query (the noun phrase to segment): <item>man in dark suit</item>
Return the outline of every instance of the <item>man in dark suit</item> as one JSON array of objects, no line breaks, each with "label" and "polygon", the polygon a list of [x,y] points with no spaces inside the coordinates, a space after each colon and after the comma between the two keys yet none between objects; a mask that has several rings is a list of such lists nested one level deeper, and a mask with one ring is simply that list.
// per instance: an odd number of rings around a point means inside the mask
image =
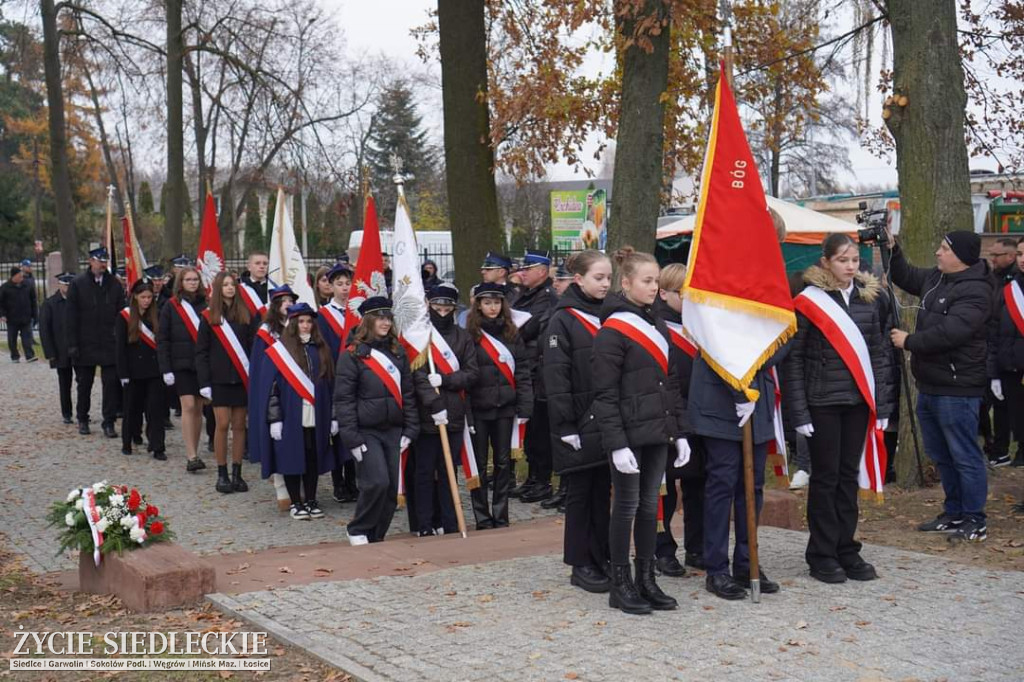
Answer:
[{"label": "man in dark suit", "polygon": [[76,278],[73,273],[64,272],[57,275],[58,291],[44,302],[41,308],[39,327],[44,356],[49,362],[51,368],[57,370],[61,410],[64,424],[73,424],[71,391],[73,367],[68,354],[67,321],[67,297],[70,284]]}]

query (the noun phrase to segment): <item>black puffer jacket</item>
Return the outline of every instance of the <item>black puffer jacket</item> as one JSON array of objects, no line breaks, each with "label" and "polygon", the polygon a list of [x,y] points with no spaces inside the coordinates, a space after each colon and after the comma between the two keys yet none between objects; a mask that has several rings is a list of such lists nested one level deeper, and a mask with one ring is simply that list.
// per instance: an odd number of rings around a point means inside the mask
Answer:
[{"label": "black puffer jacket", "polygon": [[58,292],[46,300],[41,307],[39,328],[44,355],[49,360],[51,368],[67,368],[71,366],[68,354],[66,319],[68,304],[65,296]]},{"label": "black puffer jacket", "polygon": [[[1019,372],[1024,370],[1024,337],[1016,327],[1006,303],[1005,296],[1011,284],[1005,284],[1000,290],[995,300],[995,311],[989,326],[988,363],[987,370],[991,379],[999,378],[999,372]],[[1017,272],[1015,280],[1024,291],[1024,273]]]},{"label": "black puffer jacket", "polygon": [[454,313],[443,317],[431,310],[430,315],[435,329],[445,340],[458,361],[459,369],[449,374],[444,374],[438,366],[436,371],[443,375],[439,394],[430,384],[428,377],[430,370],[429,363],[424,363],[413,375],[420,413],[421,433],[437,434],[439,430],[430,416],[442,410],[447,410],[447,431],[461,433],[469,413],[468,404],[468,391],[477,381],[479,374],[475,345],[469,333],[455,324]]},{"label": "black puffer jacket", "polygon": [[514,417],[528,418],[532,417],[533,405],[532,379],[524,345],[517,333],[511,340],[503,336],[503,322],[499,321],[485,321],[482,326],[483,331],[500,340],[512,354],[515,362],[515,387],[509,384],[502,373],[478,341],[476,345],[477,364],[479,373],[477,381],[470,389],[472,414],[474,419],[490,420]]},{"label": "black puffer jacket", "polygon": [[987,352],[988,321],[992,312],[992,287],[989,264],[984,259],[957,274],[943,274],[936,268],[919,268],[909,264],[898,245],[893,250],[891,280],[905,291],[921,298],[915,331],[906,338],[905,349],[911,353],[911,370],[921,392],[934,395],[982,397],[989,384],[986,358]]},{"label": "black puffer jacket", "polygon": [[[173,303],[169,302],[160,309],[158,337],[158,357],[161,374],[173,373],[175,371],[196,371],[196,342],[194,342],[189,331]],[[205,300],[200,298],[192,302],[193,308],[201,318],[202,311],[206,308]]]},{"label": "black puffer jacket", "polygon": [[664,321],[657,317],[650,308],[642,308],[629,301],[620,292],[607,296],[602,308],[602,328],[595,339],[591,362],[595,395],[594,410],[601,430],[603,450],[607,453],[628,447],[634,450],[645,445],[670,444],[685,434],[679,427],[678,413],[682,409],[675,363],[670,352],[667,374],[651,354],[642,346],[623,334],[607,326],[607,319],[615,312],[633,313],[652,326],[671,345]]},{"label": "black puffer jacket", "polygon": [[117,374],[119,379],[137,380],[154,378],[160,375],[157,359],[157,351],[151,347],[140,338],[134,342],[129,342],[127,328],[128,322],[120,314],[115,323],[115,341]]},{"label": "black puffer jacket", "polygon": [[73,364],[84,366],[115,366],[114,326],[121,309],[126,305],[125,292],[119,281],[107,271],[102,274],[102,284],[97,284],[90,270],[78,275],[70,285],[68,293],[67,327],[69,352]]},{"label": "black puffer jacket", "polygon": [[[214,333],[205,316],[201,314],[196,347],[196,371],[200,388],[216,385],[235,385],[243,383],[242,378],[238,373],[230,357]],[[252,340],[249,325],[229,322],[225,319],[222,324],[229,324],[237,337],[247,355],[251,352]]]},{"label": "black puffer jacket", "polygon": [[21,283],[17,284],[9,280],[0,285],[0,317],[6,317],[11,323],[20,323],[35,322],[37,318],[37,303],[34,285],[30,285],[26,278]]},{"label": "black puffer jacket", "polygon": [[[349,449],[363,445],[365,441],[361,433],[364,429],[383,430],[400,427],[403,435],[414,441],[419,432],[419,418],[412,376],[406,355],[402,351],[393,352],[390,337],[368,344],[363,342],[340,353],[336,366],[334,390],[333,417],[339,422],[341,440]],[[399,373],[398,382],[402,396],[401,406],[395,399],[384,383],[367,363],[372,349],[380,351],[390,359]]]},{"label": "black puffer jacket", "polygon": [[532,317],[519,329],[519,335],[525,346],[533,383],[534,399],[538,401],[546,400],[546,394],[543,371],[543,349],[539,343],[545,336],[546,327],[558,297],[552,287],[552,281],[549,277],[543,283],[532,289],[524,290],[515,299],[511,307],[515,310],[529,313]]},{"label": "black puffer jacket", "polygon": [[[603,301],[589,297],[574,282],[566,290],[557,302],[548,324],[544,349],[544,370],[553,447],[554,469],[559,475],[595,466],[607,466],[607,458],[601,447],[601,436],[593,408],[594,396],[591,361],[594,336],[585,324],[569,310],[574,309],[599,319]],[[580,437],[582,447],[577,452],[559,438],[575,434]]]},{"label": "black puffer jacket", "polygon": [[[680,410],[677,414],[680,430],[689,435],[691,431],[688,411],[689,391],[694,359],[672,341],[670,332],[670,353],[673,357],[676,369],[676,374],[682,403]],[[681,314],[674,311],[659,297],[652,306],[654,313],[667,323],[671,323],[681,325]]]},{"label": "black puffer jacket", "polygon": [[[781,390],[794,427],[812,423],[809,407],[855,405],[863,404],[864,400],[849,370],[836,350],[806,316],[797,312],[798,329],[790,345],[791,349],[782,367]],[[884,338],[879,301],[883,294],[879,281],[873,275],[861,272],[856,275],[848,307],[838,281],[830,272],[813,264],[803,274],[804,283],[821,288],[847,312],[863,336],[869,350],[875,385],[875,395],[878,419],[889,418],[893,410],[893,377],[889,339]]]}]

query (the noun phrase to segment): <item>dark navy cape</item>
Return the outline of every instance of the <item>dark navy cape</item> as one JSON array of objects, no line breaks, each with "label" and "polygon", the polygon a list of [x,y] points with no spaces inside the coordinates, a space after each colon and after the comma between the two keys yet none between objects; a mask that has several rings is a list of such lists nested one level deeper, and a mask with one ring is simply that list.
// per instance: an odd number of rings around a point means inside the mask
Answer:
[{"label": "dark navy cape", "polygon": [[[321,333],[331,352],[333,361],[337,365],[338,358],[342,349],[342,345],[329,322],[325,318],[325,314],[321,314],[317,316],[317,323]],[[331,437],[331,444],[338,462],[339,466],[353,459],[349,448],[344,445],[339,435]],[[346,335],[351,336],[351,330],[346,328]]]},{"label": "dark navy cape", "polygon": [[254,334],[252,349],[250,355],[248,404],[248,419],[247,438],[248,450],[247,457],[253,463],[263,462],[270,449],[270,439],[268,427],[266,422],[267,410],[273,382],[273,363],[266,355],[267,344],[258,334]]}]

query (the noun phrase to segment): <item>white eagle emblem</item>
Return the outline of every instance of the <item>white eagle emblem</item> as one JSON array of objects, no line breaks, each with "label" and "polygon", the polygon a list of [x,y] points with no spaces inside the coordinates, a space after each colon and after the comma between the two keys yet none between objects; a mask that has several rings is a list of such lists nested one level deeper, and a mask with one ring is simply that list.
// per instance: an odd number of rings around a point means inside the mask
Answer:
[{"label": "white eagle emblem", "polygon": [[212,285],[213,280],[217,274],[224,269],[222,260],[218,254],[210,250],[203,252],[197,262],[196,266],[199,271],[203,281],[204,286],[208,288]]},{"label": "white eagle emblem", "polygon": [[359,306],[367,299],[375,296],[387,297],[387,289],[386,280],[382,272],[374,270],[371,274],[369,284],[363,280],[357,280],[354,284],[354,295],[350,296],[348,303],[348,309],[353,313],[357,315]]}]

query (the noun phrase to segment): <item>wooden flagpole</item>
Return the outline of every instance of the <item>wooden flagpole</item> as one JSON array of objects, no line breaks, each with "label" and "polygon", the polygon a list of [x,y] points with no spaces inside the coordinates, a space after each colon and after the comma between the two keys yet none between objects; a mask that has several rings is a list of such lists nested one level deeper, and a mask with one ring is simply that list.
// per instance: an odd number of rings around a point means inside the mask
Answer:
[{"label": "wooden flagpole", "polygon": [[[457,482],[446,425],[442,424],[438,426],[441,439],[450,492],[455,510],[459,532],[463,538],[467,538],[467,533],[464,515],[458,489]],[[427,353],[430,373],[436,373],[432,350],[428,346]],[[435,386],[435,392],[440,396],[440,389]]]}]

